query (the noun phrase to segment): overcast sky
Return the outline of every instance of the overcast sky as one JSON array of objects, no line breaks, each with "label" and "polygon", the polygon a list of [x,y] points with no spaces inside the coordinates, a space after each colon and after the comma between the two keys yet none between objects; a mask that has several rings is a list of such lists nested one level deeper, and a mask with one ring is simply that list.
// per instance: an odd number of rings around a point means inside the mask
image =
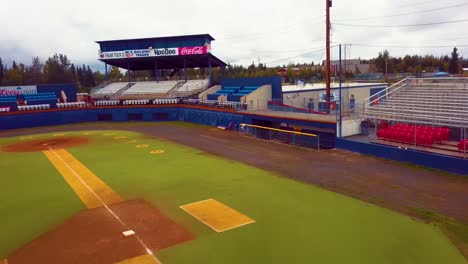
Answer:
[{"label": "overcast sky", "polygon": [[[318,62],[325,58],[323,50],[325,43],[325,0],[238,0],[234,1],[210,0],[174,0],[170,1],[156,0],[111,1],[101,0],[0,0],[2,10],[0,18],[0,57],[9,64],[13,59],[29,64],[33,55],[44,59],[54,53],[64,53],[76,64],[91,64],[96,70],[104,67],[97,62],[98,46],[94,40],[122,39],[209,33],[216,39],[212,44],[212,53],[228,63],[245,65],[259,61],[270,66],[292,62]],[[468,0],[400,0],[334,0],[331,11],[333,27],[333,44],[344,43],[354,44],[347,51],[347,57],[370,58],[387,47],[393,57],[408,54],[450,54],[452,48],[421,47],[426,46],[460,46],[459,53],[468,58],[468,22],[412,27],[387,28],[374,27],[370,28],[339,25],[334,23],[377,26],[419,24],[468,19]],[[333,48],[332,57],[337,57],[339,49]],[[355,44],[364,44],[372,46],[360,46]]]}]

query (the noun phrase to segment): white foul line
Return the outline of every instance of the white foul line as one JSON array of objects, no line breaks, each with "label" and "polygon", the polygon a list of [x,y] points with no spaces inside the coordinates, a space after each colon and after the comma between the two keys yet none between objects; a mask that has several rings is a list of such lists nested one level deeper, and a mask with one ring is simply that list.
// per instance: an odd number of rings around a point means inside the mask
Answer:
[{"label": "white foul line", "polygon": [[[56,153],[51,147],[48,147],[51,152],[59,159],[63,162],[65,166],[69,169],[80,182],[95,196],[112,216],[126,229],[124,230],[128,230],[130,229],[127,224],[124,223],[117,214],[113,211],[109,207],[95,191],[80,177],[78,173],[70,167],[68,163],[63,160],[61,156]],[[138,241],[147,253],[155,258],[155,260],[161,263],[157,258],[136,233],[135,236]]]}]

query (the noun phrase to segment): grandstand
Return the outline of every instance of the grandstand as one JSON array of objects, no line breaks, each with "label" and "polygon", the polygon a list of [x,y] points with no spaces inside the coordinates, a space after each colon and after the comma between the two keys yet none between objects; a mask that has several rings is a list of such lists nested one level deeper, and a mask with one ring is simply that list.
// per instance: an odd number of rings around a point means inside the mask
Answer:
[{"label": "grandstand", "polygon": [[365,109],[365,118],[374,119],[416,123],[438,126],[447,126],[462,127],[468,125],[468,83],[440,83],[440,79],[433,79],[434,82],[430,82],[432,79],[418,80],[408,78],[397,84],[382,92],[371,97],[366,104]]},{"label": "grandstand", "polygon": [[204,90],[208,87],[209,83],[209,79],[205,79],[201,80],[189,80],[185,82],[183,82],[181,86],[180,83],[175,90],[177,96],[180,97],[184,97],[192,95],[196,93]]},{"label": "grandstand", "polygon": [[114,82],[116,83],[111,83],[95,92],[94,93],[93,95],[97,95],[108,96],[115,95],[123,90],[132,86],[133,85],[132,83],[122,82]]},{"label": "grandstand", "polygon": [[122,96],[131,95],[148,95],[163,96],[176,87],[176,85],[180,82],[178,81],[161,81],[159,82],[138,82],[134,83],[131,87],[122,93]]},{"label": "grandstand", "polygon": [[227,96],[228,101],[233,102],[240,102],[242,98],[242,97],[246,96],[255,91],[260,87],[257,86],[245,86],[237,91],[237,92]]},{"label": "grandstand", "polygon": [[368,98],[364,102],[363,114],[365,119],[375,125],[375,135],[370,135],[370,140],[375,143],[394,145],[451,155],[450,151],[461,152],[466,152],[466,143],[468,123],[468,80],[460,79],[442,79],[438,78],[428,79],[419,79],[407,78]]},{"label": "grandstand", "polygon": [[9,112],[10,110],[14,110],[17,106],[17,99],[15,95],[8,95],[4,96],[0,96],[0,107],[2,112]]}]

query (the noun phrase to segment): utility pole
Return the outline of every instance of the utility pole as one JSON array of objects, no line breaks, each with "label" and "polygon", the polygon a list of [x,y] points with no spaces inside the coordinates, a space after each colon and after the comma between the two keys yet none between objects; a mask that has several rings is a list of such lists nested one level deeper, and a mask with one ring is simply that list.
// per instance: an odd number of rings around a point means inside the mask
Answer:
[{"label": "utility pole", "polygon": [[385,80],[387,84],[388,82],[388,58],[386,58],[385,61]]},{"label": "utility pole", "polygon": [[325,0],[326,2],[326,105],[327,113],[330,109],[330,80],[331,79],[330,54],[330,8],[332,4],[332,0]]}]

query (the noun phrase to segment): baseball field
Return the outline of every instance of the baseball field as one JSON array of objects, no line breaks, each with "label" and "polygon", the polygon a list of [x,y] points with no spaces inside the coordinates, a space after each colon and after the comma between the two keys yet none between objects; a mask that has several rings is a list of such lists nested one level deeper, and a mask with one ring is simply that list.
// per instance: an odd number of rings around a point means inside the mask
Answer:
[{"label": "baseball field", "polygon": [[[254,162],[267,162],[265,156],[255,154],[258,149],[255,139],[240,139],[237,148],[256,156],[249,162],[216,153],[217,148],[226,152],[226,144],[235,144],[239,135],[226,131],[204,134],[198,131],[210,131],[214,129],[184,124],[135,125],[136,129],[127,129],[126,124],[98,128],[87,126],[50,127],[43,130],[23,130],[18,133],[13,132],[0,138],[0,259],[5,263],[212,263],[423,263],[467,263],[461,252],[437,225],[403,213],[390,201],[386,204],[359,198],[359,193],[350,195],[336,187],[338,193],[329,190],[325,178],[323,186],[282,174],[282,170],[300,170],[289,160],[294,158],[290,152],[280,170],[269,170]],[[186,145],[170,138],[178,133],[192,139],[196,145],[204,140],[211,142],[213,151]],[[467,212],[452,207],[446,209],[450,216],[463,220]],[[387,171],[399,175],[409,170],[423,170],[399,165],[401,170]],[[304,176],[317,177],[323,169],[311,169]],[[144,132],[161,130],[165,126],[167,137]],[[230,133],[230,139],[216,137],[215,133]],[[464,180],[458,189],[462,194],[467,184]],[[404,188],[388,187],[396,192],[405,192]],[[455,178],[441,175],[450,181]],[[371,192],[362,187],[362,193]]]}]

